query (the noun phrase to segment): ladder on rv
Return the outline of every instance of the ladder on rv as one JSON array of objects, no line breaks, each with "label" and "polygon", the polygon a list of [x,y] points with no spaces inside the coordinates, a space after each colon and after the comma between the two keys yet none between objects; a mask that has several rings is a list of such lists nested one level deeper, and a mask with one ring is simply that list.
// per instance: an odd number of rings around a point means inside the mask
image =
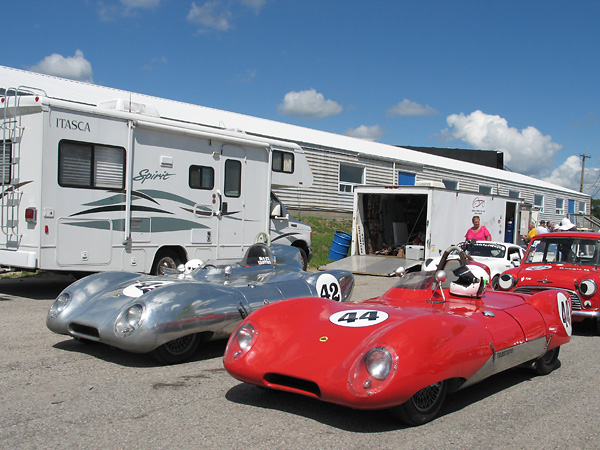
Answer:
[{"label": "ladder on rv", "polygon": [[20,147],[23,129],[18,111],[19,102],[22,97],[34,95],[35,91],[43,91],[39,89],[22,86],[16,88],[9,87],[0,90],[0,99],[2,110],[0,117],[0,127],[2,131],[2,145],[0,149],[0,230],[7,238],[7,244],[20,236],[18,228],[19,207],[21,198],[19,166],[21,156]]}]

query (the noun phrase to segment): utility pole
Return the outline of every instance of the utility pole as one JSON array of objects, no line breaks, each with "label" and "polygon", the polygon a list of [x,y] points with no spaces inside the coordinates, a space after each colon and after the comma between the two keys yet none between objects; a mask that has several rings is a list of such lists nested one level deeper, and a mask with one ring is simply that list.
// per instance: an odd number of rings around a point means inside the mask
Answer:
[{"label": "utility pole", "polygon": [[580,154],[580,155],[582,158],[582,168],[581,177],[580,192],[583,192],[584,176],[585,160],[586,158],[590,158],[590,155]]}]

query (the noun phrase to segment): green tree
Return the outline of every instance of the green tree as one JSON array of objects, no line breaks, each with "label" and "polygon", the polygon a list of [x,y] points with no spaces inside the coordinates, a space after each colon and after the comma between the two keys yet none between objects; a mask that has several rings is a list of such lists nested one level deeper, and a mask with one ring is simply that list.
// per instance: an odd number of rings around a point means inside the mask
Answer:
[{"label": "green tree", "polygon": [[592,198],[591,201],[591,214],[595,217],[600,218],[600,199],[596,199]]}]

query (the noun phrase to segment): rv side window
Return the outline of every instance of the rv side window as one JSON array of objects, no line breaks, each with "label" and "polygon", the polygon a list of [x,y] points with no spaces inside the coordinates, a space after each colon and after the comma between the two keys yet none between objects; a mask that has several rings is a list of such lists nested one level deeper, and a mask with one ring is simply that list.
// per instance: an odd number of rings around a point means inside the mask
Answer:
[{"label": "rv side window", "polygon": [[11,180],[11,173],[12,151],[12,143],[9,141],[4,141],[1,149],[0,158],[0,184],[3,185],[10,184]]},{"label": "rv side window", "polygon": [[81,143],[66,141],[60,141],[59,146],[59,166],[58,181],[60,186],[67,187],[124,189],[125,149],[94,144]]},{"label": "rv side window", "polygon": [[224,192],[225,196],[230,197],[240,197],[241,193],[241,162],[236,160],[227,160],[225,164],[224,188]]},{"label": "rv side window", "polygon": [[294,173],[294,155],[293,153],[278,151],[274,150],[272,157],[272,170],[275,172]]},{"label": "rv side window", "polygon": [[191,165],[189,171],[189,186],[194,189],[201,189],[210,190],[214,188],[214,170],[212,167]]}]

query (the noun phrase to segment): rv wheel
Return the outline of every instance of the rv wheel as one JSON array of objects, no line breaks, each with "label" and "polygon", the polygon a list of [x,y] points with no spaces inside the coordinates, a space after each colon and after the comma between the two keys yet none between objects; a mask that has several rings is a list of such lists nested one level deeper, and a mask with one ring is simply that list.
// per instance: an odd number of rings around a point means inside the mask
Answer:
[{"label": "rv wheel", "polygon": [[305,250],[299,247],[298,247],[300,252],[302,263],[303,270],[305,271],[307,270],[308,262],[308,258]]},{"label": "rv wheel", "polygon": [[152,271],[153,275],[164,275],[164,269],[167,268],[176,269],[182,262],[179,256],[173,251],[167,250],[163,250],[157,254],[154,265]]}]

